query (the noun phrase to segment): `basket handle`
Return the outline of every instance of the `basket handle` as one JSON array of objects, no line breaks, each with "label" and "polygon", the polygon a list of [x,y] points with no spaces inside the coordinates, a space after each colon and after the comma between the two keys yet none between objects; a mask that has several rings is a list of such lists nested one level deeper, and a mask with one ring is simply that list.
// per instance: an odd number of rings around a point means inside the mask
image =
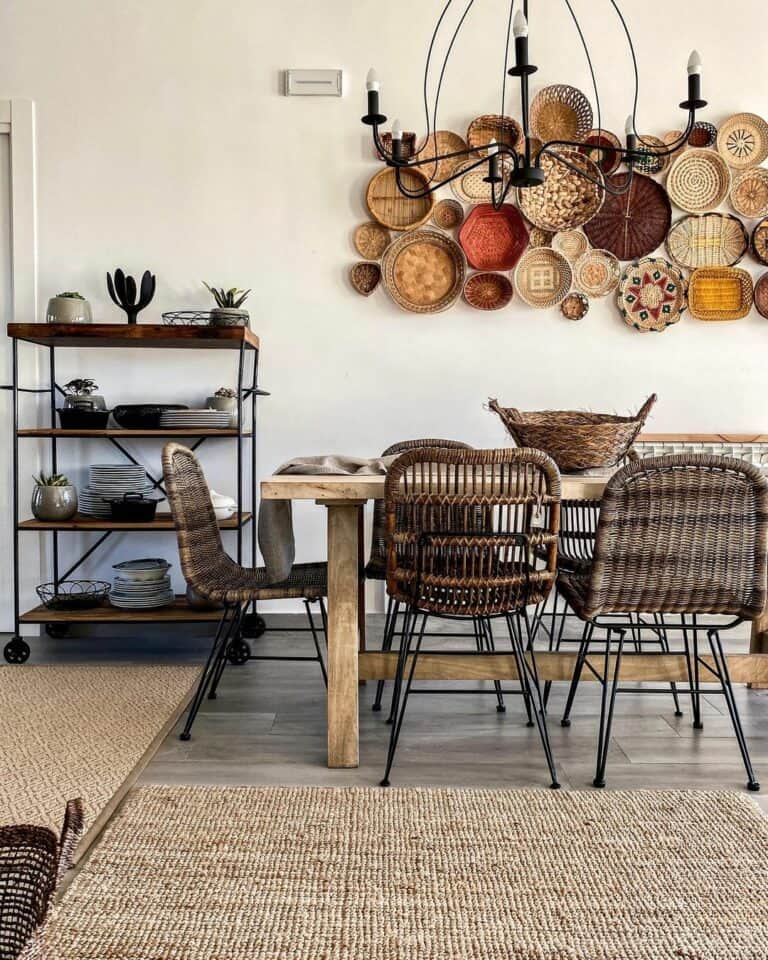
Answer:
[{"label": "basket handle", "polygon": [[649,396],[636,415],[636,419],[644,424],[650,412],[657,400],[657,395],[654,393]]},{"label": "basket handle", "polygon": [[73,866],[75,849],[84,831],[84,807],[81,797],[67,801],[59,842],[59,862],[57,874],[57,883],[63,876]]},{"label": "basket handle", "polygon": [[520,412],[517,408],[504,408],[499,405],[497,399],[493,398],[489,398],[488,403],[488,408],[497,414],[504,420],[518,421],[522,419]]}]

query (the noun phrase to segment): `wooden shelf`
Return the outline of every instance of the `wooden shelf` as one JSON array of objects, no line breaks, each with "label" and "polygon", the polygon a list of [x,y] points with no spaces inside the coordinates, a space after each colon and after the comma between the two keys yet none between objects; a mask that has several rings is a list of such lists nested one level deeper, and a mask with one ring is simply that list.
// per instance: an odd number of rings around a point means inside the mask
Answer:
[{"label": "wooden shelf", "polygon": [[31,609],[21,615],[19,623],[92,623],[96,624],[117,623],[157,623],[218,621],[222,615],[222,610],[202,611],[193,610],[182,595],[178,595],[173,603],[165,607],[146,610],[122,610],[108,604],[88,610],[74,612],[72,611],[50,610],[41,605]]},{"label": "wooden shelf", "polygon": [[113,323],[109,324],[9,323],[7,329],[9,337],[45,346],[66,347],[97,347],[106,348],[129,347],[153,348],[208,349],[239,349],[242,343],[248,349],[259,349],[259,338],[246,327],[185,326],[173,326],[162,324],[141,324]]},{"label": "wooden shelf", "polygon": [[[144,430],[113,428],[97,429],[23,428],[18,431],[19,437],[47,438],[99,438],[110,437],[121,438],[208,437],[238,437],[238,432],[236,428],[221,428],[215,429],[191,428]],[[252,437],[252,432],[243,432],[243,438]]]},{"label": "wooden shelf", "polygon": [[[107,519],[78,515],[67,521],[56,522],[28,519],[20,523],[18,529],[28,531],[166,531],[175,529],[173,521],[170,513],[157,513],[153,521],[147,522],[117,522]],[[217,522],[221,530],[236,530],[238,526],[238,520],[236,515],[228,519]],[[244,512],[241,519],[241,526],[244,526],[252,520],[252,512]]]}]

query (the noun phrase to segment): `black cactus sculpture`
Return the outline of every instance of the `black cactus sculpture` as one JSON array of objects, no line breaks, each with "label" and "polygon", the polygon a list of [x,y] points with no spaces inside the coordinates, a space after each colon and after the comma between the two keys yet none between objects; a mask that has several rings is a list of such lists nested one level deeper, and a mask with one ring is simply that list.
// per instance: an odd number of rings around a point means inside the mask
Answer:
[{"label": "black cactus sculpture", "polygon": [[110,273],[107,273],[107,283],[108,291],[113,302],[126,312],[128,324],[136,324],[138,313],[150,304],[153,298],[156,287],[156,277],[147,270],[143,273],[137,301],[137,287],[135,279],[131,276],[126,276],[121,268],[117,268],[114,272],[114,283]]}]

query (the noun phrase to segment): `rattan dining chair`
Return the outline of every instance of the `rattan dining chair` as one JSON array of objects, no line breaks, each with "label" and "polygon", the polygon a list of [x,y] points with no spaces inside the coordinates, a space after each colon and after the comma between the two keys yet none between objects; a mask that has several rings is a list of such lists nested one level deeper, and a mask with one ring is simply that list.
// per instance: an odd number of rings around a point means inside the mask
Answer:
[{"label": "rattan dining chair", "polygon": [[61,833],[59,837],[48,827],[25,825],[0,827],[0,960],[45,960],[47,953],[45,946],[45,934],[50,905],[60,881],[73,864],[74,851],[84,829],[82,801],[78,799],[67,802]]},{"label": "rattan dining chair", "polygon": [[[483,450],[423,448],[404,453],[390,466],[385,483],[385,508],[387,539],[387,588],[390,596],[405,607],[404,624],[394,684],[392,729],[383,785],[387,787],[410,694],[417,692],[413,682],[428,619],[432,617],[481,623],[491,637],[493,619],[502,618],[510,635],[517,673],[527,701],[531,702],[554,789],[559,786],[542,703],[534,650],[524,651],[525,608],[543,602],[555,580],[560,501],[560,477],[554,462],[543,452],[529,449]],[[496,654],[475,648],[470,655],[492,657]],[[542,565],[535,560],[542,547],[546,558]]]},{"label": "rattan dining chair", "polygon": [[[584,666],[598,676],[602,686],[601,714],[594,785],[603,788],[616,696],[623,691],[618,685],[626,636],[638,621],[630,616],[664,616],[664,632],[679,631],[683,640],[694,727],[701,728],[702,670],[707,683],[718,682],[719,689],[706,691],[724,696],[746,770],[749,790],[759,790],[744,736],[720,634],[746,620],[755,619],[765,607],[768,540],[768,482],[756,467],[744,461],[708,455],[683,454],[646,459],[626,465],[610,479],[603,496],[592,562],[586,570],[558,574],[558,588],[587,627],[579,648],[564,718],[568,716]],[[606,630],[601,675],[589,659],[596,627]],[[711,663],[701,658],[698,637],[704,632],[711,650]]]},{"label": "rattan dining chair", "polygon": [[[328,636],[324,599],[327,595],[327,566],[326,562],[294,564],[285,580],[278,583],[270,582],[265,567],[246,568],[234,561],[224,550],[204,474],[197,459],[190,449],[173,442],[165,445],[162,456],[163,470],[168,500],[176,529],[181,566],[185,579],[201,597],[223,606],[223,612],[180,739],[189,741],[191,728],[206,693],[214,699],[227,661],[241,663],[247,660],[311,661],[319,663],[323,680],[327,684],[327,675],[318,633]],[[315,648],[315,656],[284,656],[243,654],[239,631],[245,611],[253,601],[303,599]],[[322,625],[318,630],[309,605],[313,601],[319,604]]]}]

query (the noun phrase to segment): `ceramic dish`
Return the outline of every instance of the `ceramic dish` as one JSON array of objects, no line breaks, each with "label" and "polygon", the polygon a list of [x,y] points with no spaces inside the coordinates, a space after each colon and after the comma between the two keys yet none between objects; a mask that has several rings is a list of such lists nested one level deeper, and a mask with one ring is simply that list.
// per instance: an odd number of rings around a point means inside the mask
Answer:
[{"label": "ceramic dish", "polygon": [[142,558],[118,563],[113,565],[112,569],[118,571],[118,575],[121,579],[136,582],[146,582],[160,580],[167,576],[167,571],[171,568],[171,564],[160,558]]}]

